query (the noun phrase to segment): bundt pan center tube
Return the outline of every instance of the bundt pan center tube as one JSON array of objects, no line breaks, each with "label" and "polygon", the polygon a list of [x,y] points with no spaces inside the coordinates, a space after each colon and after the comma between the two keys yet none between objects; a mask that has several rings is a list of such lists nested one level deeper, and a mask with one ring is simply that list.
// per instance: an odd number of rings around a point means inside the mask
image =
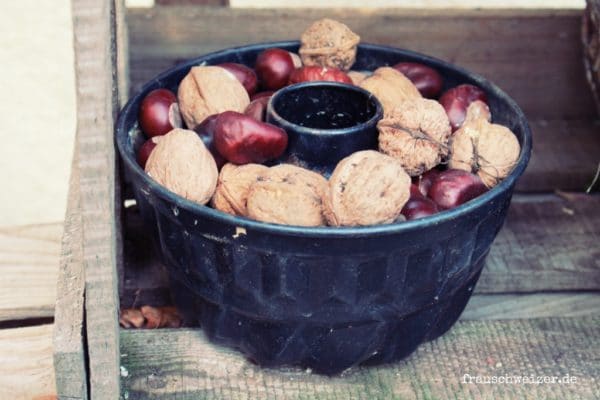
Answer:
[{"label": "bundt pan center tube", "polygon": [[[146,84],[124,107],[118,119],[115,136],[127,184],[132,189],[147,227],[154,231],[161,256],[168,270],[175,302],[189,323],[199,323],[210,340],[239,350],[251,360],[262,366],[298,366],[331,376],[355,365],[375,365],[399,360],[414,351],[420,343],[441,336],[456,322],[470,298],[492,243],[505,219],[515,184],[525,169],[531,153],[531,134],[524,114],[513,100],[496,86],[479,76],[442,61],[413,52],[385,46],[359,44],[354,70],[371,70],[403,61],[418,62],[434,68],[444,77],[444,90],[467,82],[485,90],[494,121],[511,129],[520,141],[521,153],[511,174],[488,192],[456,208],[417,220],[361,227],[319,227],[309,228],[265,223],[234,216],[189,201],[171,192],[151,179],[135,161],[142,137],[137,121],[140,104],[146,94],[157,88],[167,88],[174,91],[192,66],[236,62],[252,67],[260,51],[274,47],[297,52],[300,43],[294,41],[257,44],[224,50],[194,59],[170,69]],[[306,165],[317,170],[328,163],[326,151],[322,159]]]}]

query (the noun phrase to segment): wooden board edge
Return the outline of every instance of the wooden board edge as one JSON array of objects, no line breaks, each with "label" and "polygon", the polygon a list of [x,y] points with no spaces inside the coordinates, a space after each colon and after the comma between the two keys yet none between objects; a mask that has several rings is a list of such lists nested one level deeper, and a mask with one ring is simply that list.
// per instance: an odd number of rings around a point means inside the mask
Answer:
[{"label": "wooden board edge", "polygon": [[80,174],[80,202],[82,233],[82,260],[85,277],[85,320],[89,398],[114,399],[119,397],[120,388],[119,373],[120,366],[118,320],[117,238],[115,217],[117,210],[115,198],[117,192],[115,180],[115,154],[113,142],[114,124],[119,105],[118,67],[117,10],[124,10],[123,0],[73,0],[72,5],[75,45],[75,54],[77,85],[77,137],[79,157],[78,162]]},{"label": "wooden board edge", "polygon": [[61,398],[88,399],[87,373],[86,369],[84,311],[85,282],[82,257],[82,225],[80,207],[80,178],[78,162],[78,147],[76,142],[71,171],[68,200],[63,234],[61,255],[57,286],[57,297],[55,305],[53,341],[54,351],[54,364],[57,395]]}]

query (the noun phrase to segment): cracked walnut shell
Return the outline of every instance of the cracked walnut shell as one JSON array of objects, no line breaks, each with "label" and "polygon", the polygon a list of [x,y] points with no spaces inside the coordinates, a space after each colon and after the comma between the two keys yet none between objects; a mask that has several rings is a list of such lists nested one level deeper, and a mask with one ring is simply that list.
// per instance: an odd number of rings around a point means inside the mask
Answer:
[{"label": "cracked walnut shell", "polygon": [[247,216],[247,199],[249,190],[252,184],[260,178],[260,175],[268,171],[268,167],[260,164],[253,164],[237,165],[229,163],[221,168],[216,189],[210,204],[216,209],[233,215],[242,216]]},{"label": "cracked walnut shell", "polygon": [[451,155],[449,161],[449,168],[460,169],[477,174],[488,188],[493,187],[510,174],[516,163],[520,153],[520,145],[517,138],[511,130],[504,126],[490,123],[491,118],[488,106],[484,102],[476,101],[469,105],[465,122],[453,135],[451,145]]},{"label": "cracked walnut shell", "polygon": [[398,159],[408,174],[412,176],[417,176],[439,164],[443,156],[447,155],[449,137],[451,133],[451,127],[444,108],[436,101],[422,98],[421,99],[403,102],[388,115],[378,122],[379,138],[379,147],[382,152]]},{"label": "cracked walnut shell", "polygon": [[214,158],[203,142],[194,131],[177,128],[163,136],[151,153],[146,163],[145,170],[153,179],[171,191],[189,200],[202,204],[206,204],[214,193],[217,181],[218,171]]},{"label": "cracked walnut shell", "polygon": [[336,167],[329,181],[328,190],[324,197],[324,208],[327,221],[331,226],[346,226],[369,225],[394,222],[400,217],[402,208],[409,199],[411,180],[398,160],[373,150],[367,150],[354,153],[340,161]]},{"label": "cracked walnut shell", "polygon": [[301,44],[299,52],[303,65],[310,66],[317,66],[337,68],[347,72],[354,63],[356,56],[357,46],[360,40],[359,36],[353,32],[344,24],[331,19],[324,18],[315,22],[305,30],[301,36]]},{"label": "cracked walnut shell", "polygon": [[423,98],[415,85],[403,74],[394,68],[388,67],[380,67],[375,70],[372,75],[359,82],[359,86],[371,92],[380,102],[383,108],[384,116],[390,113],[403,101]]},{"label": "cracked walnut shell", "polygon": [[234,111],[243,113],[250,102],[248,94],[244,87],[232,73],[223,68],[216,66],[197,66],[192,68],[180,83],[178,90],[179,109],[188,128],[192,130],[209,116],[226,111]]},{"label": "cracked walnut shell", "polygon": [[260,180],[252,184],[248,193],[247,206],[247,217],[260,221],[281,224],[303,226],[319,226],[325,223],[323,213],[322,198],[328,184],[324,177],[312,171],[289,164],[281,164],[270,168],[262,174]]}]

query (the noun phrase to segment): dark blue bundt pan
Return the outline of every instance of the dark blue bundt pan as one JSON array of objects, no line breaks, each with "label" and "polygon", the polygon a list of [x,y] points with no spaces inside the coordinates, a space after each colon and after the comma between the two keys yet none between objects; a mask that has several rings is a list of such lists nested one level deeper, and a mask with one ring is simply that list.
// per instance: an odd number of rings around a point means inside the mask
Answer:
[{"label": "dark blue bundt pan", "polygon": [[237,62],[252,66],[258,53],[267,48],[278,47],[297,52],[299,42],[276,42],[233,48],[203,56],[172,68],[149,82],[126,105],[119,116],[115,136],[127,183],[131,186],[147,227],[155,231],[163,259],[169,271],[176,303],[189,321],[199,322],[211,340],[237,349],[259,365],[270,366],[288,365],[306,367],[323,374],[336,374],[357,364],[372,365],[396,361],[413,352],[420,343],[441,336],[455,323],[468,301],[479,276],[491,244],[504,222],[516,181],[526,168],[531,153],[531,134],[524,114],[513,100],[487,80],[445,62],[406,50],[367,44],[359,45],[355,70],[369,70],[403,61],[415,61],[434,67],[443,75],[446,89],[462,83],[473,83],[485,90],[495,122],[507,126],[517,135],[522,147],[518,163],[509,177],[487,193],[455,209],[422,219],[386,225],[342,228],[325,227],[309,228],[264,223],[233,216],[187,201],[154,182],[137,163],[135,154],[137,117],[140,102],[149,91],[162,87],[175,90],[192,65]]}]

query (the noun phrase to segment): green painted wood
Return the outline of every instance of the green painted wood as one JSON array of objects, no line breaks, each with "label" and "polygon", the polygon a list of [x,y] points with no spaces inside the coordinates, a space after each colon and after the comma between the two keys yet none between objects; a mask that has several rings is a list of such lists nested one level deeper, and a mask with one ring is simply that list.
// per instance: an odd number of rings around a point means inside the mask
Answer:
[{"label": "green painted wood", "polygon": [[[262,369],[248,362],[238,353],[207,342],[201,330],[188,329],[170,330],[121,330],[122,395],[129,399],[321,399],[343,400],[360,399],[514,399],[591,399],[600,397],[600,368],[597,351],[600,346],[600,317],[505,321],[476,321],[460,322],[449,332],[438,340],[424,344],[409,358],[394,364],[368,368],[354,368],[344,373],[342,377],[328,378],[297,369]],[[567,375],[576,378],[575,384],[475,384],[475,378],[488,379],[511,376],[562,379]]]}]

